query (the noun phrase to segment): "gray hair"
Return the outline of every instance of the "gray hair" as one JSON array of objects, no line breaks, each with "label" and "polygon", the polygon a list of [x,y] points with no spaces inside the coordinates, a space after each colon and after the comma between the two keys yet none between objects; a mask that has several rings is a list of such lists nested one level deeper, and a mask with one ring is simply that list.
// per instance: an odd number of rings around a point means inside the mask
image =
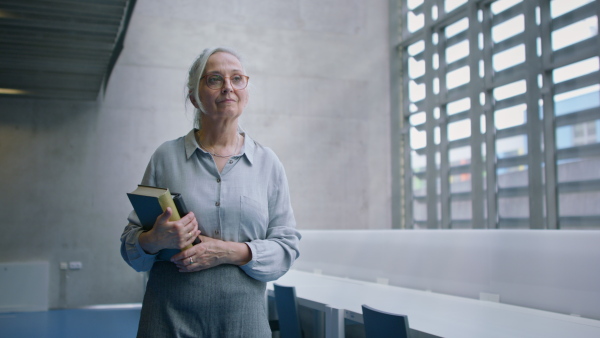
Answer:
[{"label": "gray hair", "polygon": [[204,109],[200,100],[198,90],[200,83],[200,79],[203,75],[207,62],[210,56],[218,52],[224,52],[232,55],[242,62],[238,53],[232,49],[224,47],[217,47],[213,48],[207,48],[199,55],[190,68],[188,78],[187,88],[188,90],[188,95],[192,95],[198,107],[195,109],[194,120],[194,128],[201,129],[201,114],[204,113]]}]

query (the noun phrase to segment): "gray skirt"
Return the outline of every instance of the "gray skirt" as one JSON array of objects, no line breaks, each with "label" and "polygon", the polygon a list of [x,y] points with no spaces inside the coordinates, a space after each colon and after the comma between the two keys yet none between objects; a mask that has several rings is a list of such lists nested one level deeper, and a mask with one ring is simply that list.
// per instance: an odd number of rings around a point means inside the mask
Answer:
[{"label": "gray skirt", "polygon": [[251,278],[238,267],[231,265],[223,265],[202,271],[191,273],[180,273],[172,262],[156,261],[151,270],[143,302],[137,337],[143,338],[152,337],[160,338],[171,337],[216,337],[271,337],[268,321],[265,297],[266,283]]}]

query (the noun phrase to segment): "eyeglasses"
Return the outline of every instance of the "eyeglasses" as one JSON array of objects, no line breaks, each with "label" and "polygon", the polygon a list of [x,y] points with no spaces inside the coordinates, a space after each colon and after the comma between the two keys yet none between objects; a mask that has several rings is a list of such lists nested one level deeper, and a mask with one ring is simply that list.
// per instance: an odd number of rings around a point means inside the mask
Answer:
[{"label": "eyeglasses", "polygon": [[209,75],[202,76],[200,80],[205,79],[207,80],[205,82],[209,89],[220,89],[224,86],[226,78],[229,78],[231,85],[234,89],[239,90],[246,88],[248,84],[249,77],[244,75],[234,75],[230,77],[226,77],[216,74],[209,74]]}]

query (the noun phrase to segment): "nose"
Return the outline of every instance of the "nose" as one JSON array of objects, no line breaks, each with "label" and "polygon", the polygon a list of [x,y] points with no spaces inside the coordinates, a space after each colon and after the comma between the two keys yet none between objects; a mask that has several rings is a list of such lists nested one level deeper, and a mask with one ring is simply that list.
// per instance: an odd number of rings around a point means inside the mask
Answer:
[{"label": "nose", "polygon": [[233,88],[231,82],[232,81],[228,78],[225,78],[224,81],[222,89],[221,89],[223,93],[233,92]]}]

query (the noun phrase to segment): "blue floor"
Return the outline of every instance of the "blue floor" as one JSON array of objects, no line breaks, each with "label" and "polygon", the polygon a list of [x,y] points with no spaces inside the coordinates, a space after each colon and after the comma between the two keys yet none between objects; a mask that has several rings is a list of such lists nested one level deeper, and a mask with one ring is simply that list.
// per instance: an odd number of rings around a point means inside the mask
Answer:
[{"label": "blue floor", "polygon": [[138,306],[131,308],[109,308],[54,310],[38,312],[0,313],[0,338],[99,338],[116,337],[131,338],[136,336],[137,328],[141,310]]}]

